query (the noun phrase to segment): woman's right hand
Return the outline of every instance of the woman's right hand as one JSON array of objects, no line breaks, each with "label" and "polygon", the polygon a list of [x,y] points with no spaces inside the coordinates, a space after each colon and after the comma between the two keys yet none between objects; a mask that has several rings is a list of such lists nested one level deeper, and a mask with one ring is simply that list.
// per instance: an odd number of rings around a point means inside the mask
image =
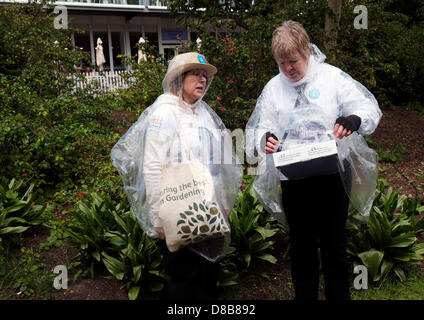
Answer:
[{"label": "woman's right hand", "polygon": [[267,154],[269,154],[273,153],[277,150],[279,141],[273,138],[274,137],[269,137],[266,144],[265,149]]},{"label": "woman's right hand", "polygon": [[158,235],[160,239],[165,240],[165,236],[164,229],[161,227],[155,227],[154,230]]}]

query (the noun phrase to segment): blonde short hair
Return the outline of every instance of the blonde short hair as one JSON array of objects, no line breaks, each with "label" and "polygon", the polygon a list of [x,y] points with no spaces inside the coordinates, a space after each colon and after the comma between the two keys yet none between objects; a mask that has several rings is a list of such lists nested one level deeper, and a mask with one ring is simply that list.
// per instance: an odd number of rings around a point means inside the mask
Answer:
[{"label": "blonde short hair", "polygon": [[310,39],[306,31],[300,23],[291,20],[283,22],[283,24],[275,29],[272,36],[272,52],[275,59],[280,58],[284,58],[297,52],[307,60],[312,52],[310,44]]}]

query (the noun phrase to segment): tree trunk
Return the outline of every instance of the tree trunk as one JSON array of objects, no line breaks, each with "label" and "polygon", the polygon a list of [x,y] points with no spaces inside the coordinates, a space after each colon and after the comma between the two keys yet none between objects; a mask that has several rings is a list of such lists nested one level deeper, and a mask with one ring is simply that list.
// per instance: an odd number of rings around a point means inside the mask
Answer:
[{"label": "tree trunk", "polygon": [[328,0],[328,5],[330,9],[334,14],[326,14],[325,23],[325,32],[327,39],[325,43],[326,52],[332,54],[334,49],[336,45],[337,33],[337,28],[339,24],[341,15],[342,4],[342,0]]}]

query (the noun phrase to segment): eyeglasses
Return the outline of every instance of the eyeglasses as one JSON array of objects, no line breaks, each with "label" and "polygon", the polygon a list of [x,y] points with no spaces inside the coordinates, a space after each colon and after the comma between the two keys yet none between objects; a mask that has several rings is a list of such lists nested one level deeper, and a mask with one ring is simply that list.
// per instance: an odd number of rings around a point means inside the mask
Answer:
[{"label": "eyeglasses", "polygon": [[196,76],[198,78],[204,77],[207,80],[205,81],[209,81],[210,77],[209,76],[206,72],[196,70],[192,70],[185,73],[185,74]]}]

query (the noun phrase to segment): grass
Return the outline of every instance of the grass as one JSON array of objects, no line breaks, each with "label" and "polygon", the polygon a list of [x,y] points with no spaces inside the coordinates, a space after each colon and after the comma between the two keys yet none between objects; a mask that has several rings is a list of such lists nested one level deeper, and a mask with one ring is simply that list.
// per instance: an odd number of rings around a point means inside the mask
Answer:
[{"label": "grass", "polygon": [[424,296],[424,272],[417,267],[410,268],[408,279],[403,283],[395,279],[388,279],[379,284],[375,285],[368,283],[368,289],[362,290],[351,289],[351,296],[352,300],[423,300]]}]

